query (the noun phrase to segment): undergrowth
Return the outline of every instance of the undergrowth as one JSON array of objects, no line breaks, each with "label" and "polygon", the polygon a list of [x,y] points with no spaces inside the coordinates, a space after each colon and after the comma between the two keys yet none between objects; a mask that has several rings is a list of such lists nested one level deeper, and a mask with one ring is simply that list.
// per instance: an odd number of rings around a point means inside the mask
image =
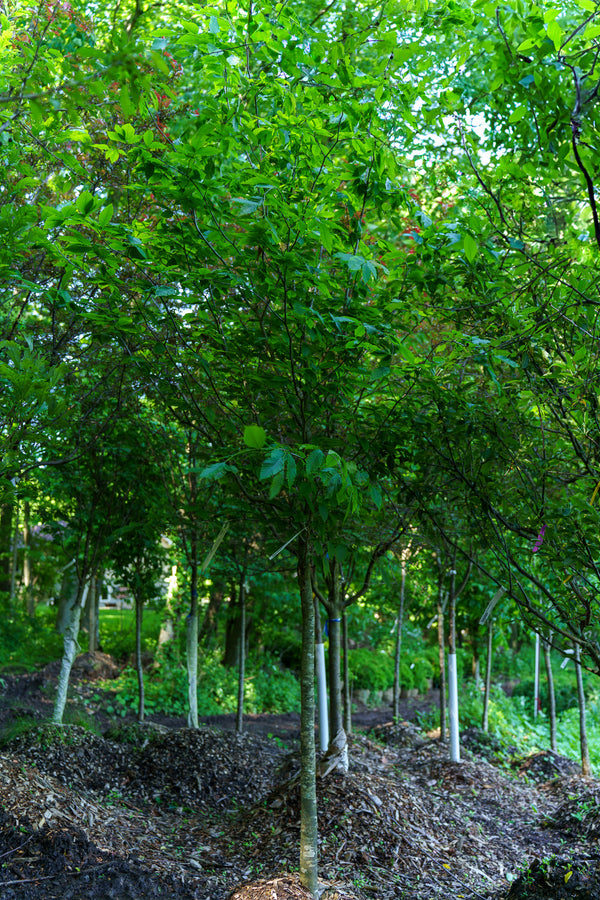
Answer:
[{"label": "undergrowth", "polygon": [[[250,656],[246,665],[244,709],[247,713],[300,711],[300,691],[298,682],[292,673],[283,669],[268,656],[263,654],[258,661]],[[188,695],[187,672],[184,662],[175,648],[160,649],[156,659],[156,665],[147,672],[145,679],[145,706],[148,713],[158,712],[169,715],[188,715]],[[237,708],[237,670],[222,666],[218,650],[204,654],[198,665],[198,710],[200,715],[218,714],[235,712]],[[116,680],[103,682],[101,686],[116,692],[115,712],[124,714],[129,710],[136,710],[138,701],[137,675],[133,667],[127,667]]]}]

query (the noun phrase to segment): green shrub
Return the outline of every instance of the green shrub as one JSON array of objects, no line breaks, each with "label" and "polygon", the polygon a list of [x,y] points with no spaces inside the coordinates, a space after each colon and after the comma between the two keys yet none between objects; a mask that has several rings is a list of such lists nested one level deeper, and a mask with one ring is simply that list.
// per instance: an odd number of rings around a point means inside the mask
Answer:
[{"label": "green shrub", "polygon": [[46,607],[32,618],[19,609],[11,609],[0,620],[0,671],[15,672],[34,671],[61,657],[63,643],[62,636],[53,630],[57,611]]},{"label": "green shrub", "polygon": [[349,671],[350,681],[354,689],[384,690],[394,685],[394,659],[384,651],[380,651],[362,648],[349,651]]},{"label": "green shrub", "polygon": [[[244,711],[249,713],[294,711],[300,708],[300,693],[298,681],[290,672],[284,671],[270,658],[263,655],[259,662],[249,659],[246,667]],[[149,671],[145,680],[145,705],[147,713],[158,712],[169,715],[187,715],[188,709],[187,671],[176,646],[161,650],[156,668]],[[237,708],[237,670],[220,665],[220,650],[204,654],[199,661],[197,694],[199,715],[207,715],[235,712]],[[117,713],[119,708],[124,712],[128,709],[136,710],[138,700],[137,676],[133,667],[127,667],[118,679],[104,683],[104,687],[116,691]]]}]

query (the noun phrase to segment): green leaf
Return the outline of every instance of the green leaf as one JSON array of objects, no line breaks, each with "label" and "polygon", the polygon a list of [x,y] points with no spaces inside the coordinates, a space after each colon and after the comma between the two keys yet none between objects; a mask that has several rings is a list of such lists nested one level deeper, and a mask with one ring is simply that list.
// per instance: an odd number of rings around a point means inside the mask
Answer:
[{"label": "green leaf", "polygon": [[109,224],[112,218],[113,212],[113,204],[109,204],[101,210],[98,216],[98,221],[101,226],[104,227]]},{"label": "green leaf", "polygon": [[291,488],[296,477],[297,472],[297,468],[295,460],[292,454],[288,453],[286,461],[287,477],[288,488]]},{"label": "green leaf", "polygon": [[563,35],[562,29],[556,20],[554,20],[548,23],[547,30],[548,38],[553,41],[556,51],[560,49],[562,41]]},{"label": "green leaf", "polygon": [[218,20],[216,16],[211,16],[210,20],[209,29],[212,34],[217,34],[220,30]]},{"label": "green leaf", "polygon": [[528,113],[528,107],[525,105],[520,105],[513,111],[509,118],[509,123],[515,123],[521,121]]},{"label": "green leaf", "polygon": [[280,471],[274,477],[270,487],[269,494],[269,499],[272,499],[278,495],[283,485],[284,477],[284,472]]},{"label": "green leaf", "polygon": [[265,460],[262,466],[259,477],[262,481],[270,478],[283,471],[285,463],[285,458],[284,449],[278,448],[273,450]]},{"label": "green leaf", "polygon": [[213,480],[217,480],[223,477],[230,469],[229,465],[225,462],[219,462],[211,465],[202,470],[199,475],[200,479]]},{"label": "green leaf", "polygon": [[381,509],[383,498],[381,490],[378,484],[371,484],[369,487],[369,494],[375,505],[378,510]]},{"label": "green leaf", "polygon": [[474,239],[470,234],[465,234],[463,237],[463,245],[465,252],[465,254],[469,262],[473,262],[479,251],[479,247],[477,243]]},{"label": "green leaf", "polygon": [[83,190],[76,200],[76,207],[78,211],[85,215],[86,215],[94,208],[94,199],[92,195],[88,190]]},{"label": "green leaf", "polygon": [[244,428],[243,439],[247,446],[253,449],[261,449],[265,444],[267,440],[267,435],[265,429],[257,425],[249,425]]},{"label": "green leaf", "polygon": [[311,452],[306,461],[306,473],[310,476],[319,470],[323,465],[325,458],[324,454],[318,447]]}]

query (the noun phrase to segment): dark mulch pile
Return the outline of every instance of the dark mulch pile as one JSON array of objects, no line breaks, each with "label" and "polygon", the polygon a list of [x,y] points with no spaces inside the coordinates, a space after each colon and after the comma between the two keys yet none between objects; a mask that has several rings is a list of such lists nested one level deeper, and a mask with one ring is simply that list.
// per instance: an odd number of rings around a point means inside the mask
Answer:
[{"label": "dark mulch pile", "polygon": [[534,781],[542,783],[561,776],[566,776],[581,772],[581,767],[572,760],[550,750],[546,750],[530,754],[524,757],[518,757],[512,760],[511,764],[521,775],[525,774]]},{"label": "dark mulch pile", "polygon": [[[124,722],[98,735],[75,726],[60,728],[37,722],[51,704],[54,670],[11,680],[0,703],[0,733],[7,722],[6,709],[30,711],[33,727],[18,735],[5,732],[0,754],[0,897],[4,900],[91,900],[168,897],[177,900],[307,900],[296,874],[299,858],[300,809],[297,714],[279,716],[248,716],[246,734],[231,732],[232,716],[223,717],[224,728],[166,728],[154,723],[142,727]],[[391,723],[389,710],[360,709],[353,722],[371,728],[369,734],[350,735],[350,771],[318,778],[319,874],[326,888],[321,900],[447,900],[459,897],[495,900],[560,900],[567,897],[600,900],[596,848],[600,830],[600,788],[596,779],[581,779],[576,764],[548,752],[519,759],[514,770],[509,749],[475,729],[463,733],[462,762],[450,762],[447,745],[408,722]],[[111,660],[88,659],[73,686],[74,698],[88,698],[81,710],[98,724],[109,710],[92,708],[88,699],[105,695],[94,683],[95,672]],[[290,751],[266,737],[266,733],[281,736]],[[567,846],[572,859],[563,858]]]},{"label": "dark mulch pile", "polygon": [[85,836],[83,830],[45,825],[37,831],[27,817],[17,822],[0,810],[0,888],[2,900],[79,900],[85,897],[96,900],[151,900],[168,897],[172,900],[196,900],[208,897],[203,888],[181,885],[175,877],[154,872],[134,857],[124,859],[106,850],[101,850]]},{"label": "dark mulch pile", "polygon": [[240,735],[203,728],[199,730],[181,729],[165,733],[150,726],[113,728],[103,738],[77,726],[63,727],[45,724],[9,741],[4,749],[72,788],[95,792],[101,796],[126,794],[128,800],[143,804],[149,802],[169,807],[203,808],[210,806],[230,807],[233,800],[238,804],[249,804],[260,798],[273,778],[273,773],[284,752],[272,741],[244,734]]}]

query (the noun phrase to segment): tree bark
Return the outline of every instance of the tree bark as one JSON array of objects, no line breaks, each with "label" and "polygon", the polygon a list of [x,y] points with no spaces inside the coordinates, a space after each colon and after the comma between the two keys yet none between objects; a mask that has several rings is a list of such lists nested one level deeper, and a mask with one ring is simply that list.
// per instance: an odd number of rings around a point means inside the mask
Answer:
[{"label": "tree bark", "polygon": [[70,608],[74,591],[77,591],[77,575],[75,570],[73,564],[69,564],[63,571],[61,585],[58,598],[57,611],[57,615],[55,627],[55,631],[63,635],[68,623],[70,614]]},{"label": "tree bark", "polygon": [[[322,752],[326,752],[329,742],[329,729],[327,695],[327,683],[325,665],[325,652],[320,620],[319,601],[317,597],[313,595],[315,611],[315,656],[317,687],[317,700],[319,731],[319,745]],[[331,640],[329,658],[331,664]]]},{"label": "tree bark", "polygon": [[136,665],[136,669],[138,685],[138,722],[143,723],[145,715],[145,702],[144,679],[142,664],[141,635],[142,631],[143,611],[143,597],[135,596],[136,630],[135,645]]},{"label": "tree bark", "polygon": [[449,706],[449,722],[450,756],[451,761],[460,762],[459,720],[458,709],[458,690],[456,644],[456,595],[455,591],[456,571],[454,567],[456,563],[456,554],[454,554],[450,575],[449,604],[448,666]]},{"label": "tree bark", "polygon": [[14,522],[11,546],[10,575],[10,600],[11,604],[15,601],[17,590],[18,553],[19,525],[19,506],[15,503],[14,510]]},{"label": "tree bark", "polygon": [[[236,724],[235,731],[242,734],[243,728],[244,692],[245,664],[245,639],[239,639],[239,645],[238,668],[238,688],[237,701]],[[245,584],[245,576],[243,575],[240,582],[239,591],[240,629],[242,636],[245,635],[246,623],[246,607]]]},{"label": "tree bark", "polygon": [[211,645],[217,632],[217,623],[218,615],[222,605],[225,594],[225,583],[221,580],[215,580],[209,595],[209,602],[201,625],[199,629],[199,641],[205,640],[207,645]]},{"label": "tree bark", "polygon": [[438,651],[440,675],[440,698],[439,702],[440,716],[440,740],[445,742],[446,736],[446,682],[445,659],[444,620],[443,585],[444,570],[441,569],[438,582],[437,613]]},{"label": "tree bark", "polygon": [[186,643],[186,648],[188,679],[188,702],[189,706],[188,727],[199,728],[198,716],[197,680],[198,662],[198,595],[197,591],[198,581],[197,540],[194,534],[191,540],[191,548],[190,553],[191,565],[190,612],[187,618]]},{"label": "tree bark", "polygon": [[[342,692],[341,685],[341,638],[342,602],[340,586],[340,567],[338,561],[330,561],[328,585],[328,600],[329,660],[329,735],[328,744],[333,751],[332,742],[336,740],[336,769],[345,773],[348,771],[348,751],[346,733],[343,722]],[[344,746],[340,753],[340,745]]]},{"label": "tree bark", "polygon": [[301,707],[301,791],[300,876],[301,883],[315,898],[318,894],[318,834],[316,788],[315,723],[314,683],[314,609],[311,578],[310,549],[305,531],[298,540],[298,558],[297,569],[302,611]]},{"label": "tree bark", "polygon": [[557,752],[557,729],[556,702],[551,659],[551,640],[544,640],[543,645],[549,703],[550,744],[552,752]]},{"label": "tree bark", "polygon": [[401,557],[401,575],[400,598],[397,620],[397,628],[395,652],[394,686],[393,709],[393,718],[395,723],[398,723],[400,719],[400,693],[401,689],[400,676],[400,667],[402,643],[402,633],[404,612],[406,569],[406,562],[404,552]]},{"label": "tree bark", "polygon": [[33,616],[35,612],[35,606],[32,587],[30,547],[31,539],[29,526],[30,504],[26,501],[24,504],[22,538],[23,536],[23,558],[22,581],[25,603],[25,607],[28,615]]},{"label": "tree bark", "polygon": [[483,708],[482,729],[485,733],[489,731],[489,705],[491,685],[492,662],[493,646],[493,620],[490,618],[488,625],[486,669]]},{"label": "tree bark", "polygon": [[348,632],[346,611],[344,610],[342,614],[343,648],[343,681],[344,685],[343,692],[344,708],[343,721],[343,725],[346,735],[351,734],[351,698],[349,672],[348,643]]},{"label": "tree bark", "polygon": [[70,673],[79,646],[77,641],[82,611],[88,591],[88,582],[77,579],[76,588],[68,608],[68,614],[63,633],[63,653],[52,720],[56,724],[62,724],[66,703]]},{"label": "tree bark", "polygon": [[11,582],[11,550],[12,528],[13,506],[9,503],[4,503],[0,508],[0,604],[8,604],[10,596]]},{"label": "tree bark", "polygon": [[534,719],[537,718],[540,707],[540,684],[539,680],[540,668],[539,662],[540,646],[540,638],[539,633],[536,632],[535,637],[535,648],[534,665],[535,669],[534,674]]},{"label": "tree bark", "polygon": [[580,647],[576,643],[575,648],[575,662],[579,708],[580,726],[580,742],[582,773],[585,776],[591,776],[592,772],[591,767],[587,735],[586,718],[586,707],[581,664],[580,665],[581,655]]},{"label": "tree bark", "polygon": [[88,636],[88,646],[89,652],[94,652],[98,649],[99,643],[99,626],[98,621],[100,588],[98,579],[91,577],[86,601],[83,612],[84,630],[87,630]]}]

